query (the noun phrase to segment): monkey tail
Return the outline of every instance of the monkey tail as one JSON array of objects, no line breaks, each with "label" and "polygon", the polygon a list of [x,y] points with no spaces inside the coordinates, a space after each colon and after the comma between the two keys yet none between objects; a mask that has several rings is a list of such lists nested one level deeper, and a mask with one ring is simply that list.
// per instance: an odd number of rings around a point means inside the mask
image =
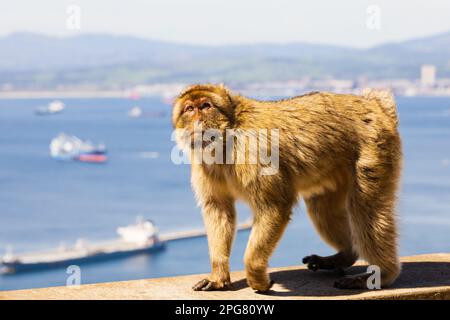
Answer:
[{"label": "monkey tail", "polygon": [[364,98],[372,100],[372,99],[377,100],[380,105],[384,111],[389,117],[393,122],[394,126],[397,127],[398,125],[398,118],[396,105],[395,100],[393,93],[389,90],[384,90],[364,89],[363,94],[362,94]]}]

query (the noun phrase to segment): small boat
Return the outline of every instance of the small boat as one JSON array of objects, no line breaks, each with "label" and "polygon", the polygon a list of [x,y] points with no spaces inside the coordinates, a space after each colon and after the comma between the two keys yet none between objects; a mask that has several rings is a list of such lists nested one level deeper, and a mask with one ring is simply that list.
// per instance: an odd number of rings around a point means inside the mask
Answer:
[{"label": "small boat", "polygon": [[162,110],[158,111],[159,110],[149,111],[145,111],[141,108],[137,106],[135,106],[129,110],[128,115],[131,118],[136,118],[134,119],[141,118],[159,118],[164,117],[166,116],[166,112]]},{"label": "small boat", "polygon": [[159,152],[155,151],[144,151],[139,154],[139,157],[145,159],[154,159],[159,158],[160,155]]},{"label": "small boat", "polygon": [[118,239],[89,244],[86,240],[81,239],[77,240],[74,246],[70,247],[63,245],[52,250],[30,253],[14,254],[11,250],[1,258],[1,273],[6,274],[12,274],[20,272],[46,269],[56,267],[65,267],[74,264],[90,262],[95,262],[125,257],[141,253],[147,253],[156,251],[164,248],[164,242],[159,240],[158,235],[158,230],[152,221],[138,218],[135,224],[117,228]]},{"label": "small boat", "polygon": [[72,160],[84,162],[103,163],[107,161],[106,150],[106,146],[103,144],[94,145],[89,141],[85,141],[73,135],[68,135],[64,133],[60,133],[56,138],[52,139],[50,146],[50,154],[52,158],[59,160]]},{"label": "small boat", "polygon": [[35,109],[35,114],[38,115],[51,115],[56,114],[62,112],[65,108],[65,107],[64,103],[58,100],[56,100],[46,105],[48,106],[42,106]]},{"label": "small boat", "polygon": [[138,118],[142,117],[143,111],[140,107],[136,106],[129,110],[128,115],[131,118]]}]

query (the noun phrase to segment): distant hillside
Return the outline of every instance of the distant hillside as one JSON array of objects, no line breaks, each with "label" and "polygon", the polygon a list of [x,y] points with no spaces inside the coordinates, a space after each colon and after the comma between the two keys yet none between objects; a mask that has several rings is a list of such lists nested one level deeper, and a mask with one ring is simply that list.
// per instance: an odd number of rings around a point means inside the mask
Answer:
[{"label": "distant hillside", "polygon": [[199,46],[147,40],[128,36],[96,35],[82,35],[66,38],[51,37],[28,33],[16,33],[0,38],[0,84],[10,83],[17,87],[26,87],[46,88],[58,85],[82,85],[123,86],[145,83],[183,81],[232,81],[237,82],[252,81],[297,79],[305,76],[318,77],[332,76],[343,78],[355,78],[359,76],[366,76],[372,78],[418,78],[420,64],[429,63],[437,65],[439,77],[450,77],[450,33],[408,41],[383,45],[364,50],[332,46],[302,43],[282,44],[265,44],[222,46]]}]

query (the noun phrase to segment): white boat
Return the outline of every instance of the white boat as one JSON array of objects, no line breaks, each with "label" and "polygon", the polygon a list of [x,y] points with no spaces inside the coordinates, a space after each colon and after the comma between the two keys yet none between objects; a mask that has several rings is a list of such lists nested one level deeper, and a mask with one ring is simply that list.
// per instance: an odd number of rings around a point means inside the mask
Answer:
[{"label": "white boat", "polygon": [[102,144],[95,145],[89,141],[85,141],[73,135],[69,135],[61,132],[58,136],[51,140],[50,147],[50,155],[54,158],[60,160],[73,160],[93,162],[103,162],[107,160],[105,153],[106,153],[106,146]]},{"label": "white boat", "polygon": [[1,272],[5,274],[15,273],[25,271],[32,271],[86,262],[93,262],[116,258],[124,257],[140,253],[155,251],[164,248],[164,243],[158,239],[158,230],[150,220],[146,220],[140,219],[134,224],[124,227],[117,228],[117,232],[120,238],[112,240],[95,243],[90,243],[84,239],[80,239],[76,241],[75,245],[71,246],[64,245],[54,249],[38,252],[15,254],[10,250],[1,258],[2,267]]},{"label": "white boat", "polygon": [[136,106],[129,110],[128,115],[131,118],[138,118],[142,117],[143,113],[143,111],[140,107]]},{"label": "white boat", "polygon": [[144,221],[142,217],[138,217],[136,223],[125,227],[121,227],[117,228],[117,232],[124,241],[134,243],[144,243],[158,234],[158,230],[154,224],[151,220],[145,220]]},{"label": "white boat", "polygon": [[65,107],[64,103],[58,100],[54,100],[56,101],[53,101],[46,106],[39,107],[35,109],[35,113],[38,115],[49,115],[56,114],[62,112],[65,108]]}]

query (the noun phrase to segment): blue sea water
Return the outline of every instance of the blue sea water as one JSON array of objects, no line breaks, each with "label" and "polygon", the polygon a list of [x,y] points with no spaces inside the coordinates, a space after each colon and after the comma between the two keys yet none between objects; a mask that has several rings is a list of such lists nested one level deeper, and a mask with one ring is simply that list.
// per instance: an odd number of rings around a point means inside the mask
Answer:
[{"label": "blue sea water", "polygon": [[[162,232],[188,229],[202,226],[202,219],[190,189],[188,165],[174,165],[169,157],[174,144],[171,140],[170,107],[161,103],[158,99],[140,99],[139,104],[145,111],[166,112],[167,116],[136,119],[127,118],[127,113],[134,103],[126,99],[99,99],[65,99],[66,110],[59,115],[43,117],[34,116],[33,111],[36,106],[48,104],[49,99],[0,99],[0,253],[10,244],[17,252],[57,247],[61,242],[72,243],[79,238],[94,240],[114,238],[116,227],[129,224],[140,214],[155,220]],[[450,252],[450,98],[398,98],[400,129],[403,140],[405,158],[399,209],[400,225],[400,254],[405,255],[436,252]],[[123,259],[81,266],[81,283],[89,283],[158,277],[209,272],[208,250],[205,237],[170,243],[165,250],[151,255],[145,254]],[[334,251],[321,241],[307,217],[303,205],[299,205],[286,232],[270,262],[271,267],[299,264],[303,256],[311,253],[330,254]],[[48,149],[49,141],[61,131],[104,143],[108,146],[110,161],[103,165],[71,162],[59,162],[49,158]],[[0,290],[16,289],[65,285],[68,275],[65,268],[0,277]],[[230,266],[234,270],[243,269],[242,259],[249,232],[242,232],[236,237]],[[239,219],[244,220],[250,215],[246,205],[239,205]],[[145,152],[159,152],[158,158],[145,158]]]}]

